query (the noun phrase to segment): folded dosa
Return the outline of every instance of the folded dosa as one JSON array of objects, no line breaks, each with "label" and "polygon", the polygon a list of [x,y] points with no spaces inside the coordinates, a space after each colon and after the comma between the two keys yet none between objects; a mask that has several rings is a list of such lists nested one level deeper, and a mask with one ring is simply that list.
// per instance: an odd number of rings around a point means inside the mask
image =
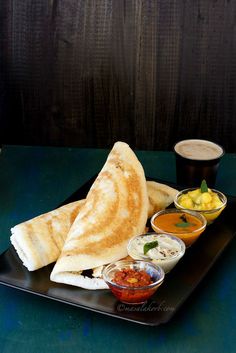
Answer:
[{"label": "folded dosa", "polygon": [[[64,244],[65,240],[70,229],[84,202],[83,200],[68,204],[57,209],[17,225],[11,229],[12,235],[10,239],[24,265],[31,271],[35,270],[54,262],[58,259]],[[148,216],[150,217],[158,210],[166,207],[173,201],[171,195],[177,191],[165,185],[147,181],[147,188],[149,200]],[[163,194],[162,190],[163,188],[168,191]]]},{"label": "folded dosa", "polygon": [[94,279],[90,279],[90,285],[86,284],[84,278],[81,274],[81,271],[94,268],[123,258],[127,256],[127,244],[129,239],[133,236],[142,232],[146,226],[148,207],[148,199],[145,175],[141,164],[134,153],[126,143],[121,142],[117,142],[111,151],[104,166],[97,177],[88,194],[85,203],[82,207],[71,228],[68,235],[61,254],[54,267],[50,277],[52,281],[69,284],[91,289],[101,288],[100,283],[92,283]]},{"label": "folded dosa", "polygon": [[164,209],[169,206],[173,202],[175,197],[178,192],[179,191],[167,185],[153,181],[147,181],[147,188],[149,200],[148,218],[149,217],[153,216],[152,215],[160,210]]},{"label": "folded dosa", "polygon": [[56,261],[60,254],[71,225],[74,221],[84,203],[84,200],[79,200],[63,206],[50,212],[43,214],[25,222],[18,224],[11,229],[12,235],[10,239],[20,258],[29,271],[33,271]]}]

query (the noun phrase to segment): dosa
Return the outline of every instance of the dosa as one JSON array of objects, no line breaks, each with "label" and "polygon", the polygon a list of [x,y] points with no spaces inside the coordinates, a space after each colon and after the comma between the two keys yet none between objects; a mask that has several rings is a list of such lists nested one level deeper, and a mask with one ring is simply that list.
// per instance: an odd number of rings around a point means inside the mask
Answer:
[{"label": "dosa", "polygon": [[173,203],[175,197],[178,192],[179,191],[165,184],[154,182],[156,181],[147,181],[147,187],[149,199],[149,203],[148,216],[149,218],[155,213],[160,210],[167,208],[171,203]]},{"label": "dosa", "polygon": [[[57,260],[60,254],[66,238],[69,231],[84,202],[83,200],[73,202],[64,206],[43,214],[21,223],[15,226],[11,229],[12,235],[10,239],[13,245],[24,265],[30,271],[36,270]],[[148,217],[151,217],[155,212],[168,206],[173,202],[173,198],[177,191],[164,184],[157,183],[153,181],[147,181],[147,189],[149,201],[148,213]]]},{"label": "dosa", "polygon": [[81,200],[63,206],[59,208],[36,217],[32,219],[17,225],[11,229],[12,234],[10,240],[23,263],[27,268],[30,271],[36,270],[51,263],[56,261],[60,254],[70,228],[85,201]]},{"label": "dosa", "polygon": [[123,258],[127,256],[127,245],[128,241],[132,236],[142,233],[146,225],[148,209],[148,197],[145,177],[143,167],[130,147],[125,143],[121,142],[117,142],[111,151],[104,166],[97,177],[88,194],[86,200],[74,222],[69,232],[60,256],[55,265],[50,277],[52,281],[69,284],[85,288],[93,289],[104,288],[104,281],[99,278],[89,278],[81,276],[81,271],[98,267]]}]

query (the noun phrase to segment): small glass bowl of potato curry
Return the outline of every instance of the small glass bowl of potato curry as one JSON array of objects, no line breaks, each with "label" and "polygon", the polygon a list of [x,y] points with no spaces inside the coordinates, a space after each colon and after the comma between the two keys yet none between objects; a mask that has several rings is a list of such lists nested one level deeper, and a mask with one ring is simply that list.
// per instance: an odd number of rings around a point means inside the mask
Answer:
[{"label": "small glass bowl of potato curry", "polygon": [[208,224],[210,224],[219,216],[226,206],[227,202],[226,196],[221,192],[217,190],[208,188],[204,180],[199,188],[189,188],[181,191],[177,194],[175,198],[174,203],[177,208],[181,210],[192,210],[202,214],[206,219]]},{"label": "small glass bowl of potato curry", "polygon": [[153,230],[157,233],[165,233],[180,238],[185,244],[187,248],[194,243],[202,233],[205,229],[207,223],[205,218],[199,213],[194,211],[186,210],[181,210],[174,208],[162,210],[152,216],[151,221],[151,225]]}]

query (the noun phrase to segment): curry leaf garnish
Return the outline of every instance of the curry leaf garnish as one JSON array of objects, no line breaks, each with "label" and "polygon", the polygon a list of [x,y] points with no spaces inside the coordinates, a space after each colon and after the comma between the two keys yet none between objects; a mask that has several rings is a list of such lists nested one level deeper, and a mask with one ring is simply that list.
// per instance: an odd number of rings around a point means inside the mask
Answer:
[{"label": "curry leaf garnish", "polygon": [[158,246],[158,241],[155,241],[151,242],[145,243],[143,249],[144,255],[146,255],[148,251]]},{"label": "curry leaf garnish", "polygon": [[177,227],[181,227],[185,228],[188,227],[196,225],[194,223],[186,222],[181,222],[183,223],[178,223],[174,225]]},{"label": "curry leaf garnish", "polygon": [[188,227],[193,226],[196,224],[187,221],[187,219],[186,214],[182,214],[179,218],[180,218],[180,220],[184,221],[176,224],[174,225],[177,227],[181,227],[185,228]]},{"label": "curry leaf garnish", "polygon": [[207,180],[202,180],[200,190],[201,188],[201,193],[208,192],[208,187],[206,181]]}]

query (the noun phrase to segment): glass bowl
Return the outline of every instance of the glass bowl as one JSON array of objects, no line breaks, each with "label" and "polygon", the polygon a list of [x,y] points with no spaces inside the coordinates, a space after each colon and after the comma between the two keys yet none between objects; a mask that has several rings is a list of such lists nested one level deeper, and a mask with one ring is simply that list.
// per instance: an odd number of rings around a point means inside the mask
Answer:
[{"label": "glass bowl", "polygon": [[[202,216],[201,213],[184,209],[184,210],[174,208],[168,209],[162,210],[153,215],[151,219],[151,226],[153,230],[157,233],[165,233],[180,238],[185,244],[187,248],[194,243],[199,237],[205,229],[207,223],[205,217]],[[185,226],[181,227],[182,222],[180,218],[184,216],[191,226],[192,223],[192,226],[186,227]],[[162,216],[162,221],[164,215],[167,215],[165,222],[162,226],[159,223]]]},{"label": "glass bowl", "polygon": [[[155,264],[148,262],[142,261],[122,260],[110,264],[105,267],[102,274],[104,280],[107,284],[116,298],[123,303],[128,304],[143,304],[155,293],[157,289],[162,283],[164,279],[165,274],[161,267]],[[114,277],[118,272],[126,270],[125,271],[133,270],[138,272],[143,271],[151,277],[152,283],[146,285],[138,286],[134,283],[128,285],[124,285],[118,284],[114,281]]]},{"label": "glass bowl", "polygon": [[[184,255],[186,247],[184,242],[179,238],[175,236],[168,234],[159,234],[152,232],[147,233],[143,234],[131,238],[128,244],[127,249],[129,256],[136,260],[140,260],[149,261],[159,265],[164,271],[166,273],[170,272],[172,269]],[[148,250],[146,254],[144,254],[144,248],[145,244],[149,244],[156,241],[159,242],[157,246]]]},{"label": "glass bowl", "polygon": [[177,194],[174,200],[175,207],[181,210],[185,210],[187,209],[201,214],[206,218],[208,226],[210,224],[219,216],[226,206],[227,202],[227,199],[225,195],[221,192],[217,190],[213,189],[211,189],[212,191],[213,192],[217,194],[222,203],[222,205],[220,207],[212,209],[206,210],[198,210],[184,207],[178,202],[181,196],[188,193],[188,192],[196,190],[198,188],[189,188],[181,191]]}]

